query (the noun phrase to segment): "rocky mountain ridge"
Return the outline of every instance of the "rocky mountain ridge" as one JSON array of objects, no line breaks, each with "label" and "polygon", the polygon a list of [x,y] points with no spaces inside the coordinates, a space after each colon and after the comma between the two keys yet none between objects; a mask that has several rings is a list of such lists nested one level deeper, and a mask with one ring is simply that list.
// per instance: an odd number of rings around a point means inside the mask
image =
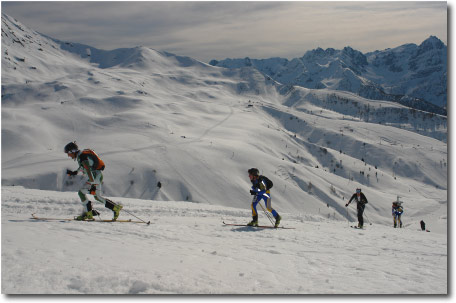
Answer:
[{"label": "rocky mountain ridge", "polygon": [[251,66],[280,83],[300,86],[313,89],[327,89],[351,92],[368,99],[392,101],[414,108],[439,114],[446,115],[447,99],[447,46],[435,36],[431,36],[419,45],[407,44],[391,49],[387,49],[364,54],[348,46],[339,51],[333,48],[324,49],[318,48],[307,52],[301,57],[290,60],[282,58],[258,59],[245,58],[239,59],[211,60],[210,65],[228,68],[235,68]]}]

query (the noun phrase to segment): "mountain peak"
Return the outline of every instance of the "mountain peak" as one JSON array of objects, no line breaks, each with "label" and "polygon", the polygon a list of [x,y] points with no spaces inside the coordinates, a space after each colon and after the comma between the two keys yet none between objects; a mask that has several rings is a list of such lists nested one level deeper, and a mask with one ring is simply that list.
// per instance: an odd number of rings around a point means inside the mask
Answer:
[{"label": "mountain peak", "polygon": [[436,49],[441,49],[445,47],[445,45],[440,39],[435,36],[432,36],[431,34],[431,36],[422,42],[419,46],[419,48],[423,50]]},{"label": "mountain peak", "polygon": [[344,54],[346,55],[352,60],[353,64],[364,66],[368,64],[367,59],[365,55],[359,51],[355,50],[349,46],[343,48],[342,54]]}]

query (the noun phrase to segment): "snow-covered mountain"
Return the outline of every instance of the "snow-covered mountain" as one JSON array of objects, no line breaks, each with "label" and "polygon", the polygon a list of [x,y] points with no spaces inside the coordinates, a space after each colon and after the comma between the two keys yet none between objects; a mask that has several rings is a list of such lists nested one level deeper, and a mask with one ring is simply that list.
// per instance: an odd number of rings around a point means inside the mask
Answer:
[{"label": "snow-covered mountain", "polygon": [[394,48],[364,54],[349,47],[339,50],[331,48],[324,50],[320,48],[306,52],[302,57],[289,60],[283,58],[255,59],[246,58],[240,59],[211,60],[211,65],[229,68],[252,66],[280,83],[301,86],[306,88],[317,89],[327,88],[333,90],[348,91],[369,99],[394,101],[410,107],[423,110],[446,115],[447,97],[447,46],[435,36],[431,36],[419,45],[407,44]]},{"label": "snow-covered mountain", "polygon": [[[168,293],[224,293],[263,293],[263,281],[268,285],[280,273],[297,278],[312,270],[321,270],[320,266],[295,266],[316,252],[301,253],[302,246],[325,244],[325,258],[308,262],[329,263],[335,248],[348,253],[331,268],[342,273],[334,286],[352,273],[335,265],[346,263],[357,247],[341,247],[347,243],[333,241],[342,239],[350,222],[357,221],[354,206],[344,207],[356,188],[362,188],[369,201],[365,219],[374,226],[375,238],[350,235],[349,240],[365,239],[364,247],[376,246],[374,256],[396,256],[398,251],[392,241],[419,251],[405,266],[413,269],[415,284],[407,288],[407,293],[441,293],[446,291],[446,267],[432,266],[432,281],[424,287],[418,280],[428,271],[428,257],[436,254],[444,265],[447,227],[447,117],[414,109],[392,102],[367,99],[350,92],[327,89],[312,89],[280,83],[251,66],[229,69],[210,65],[190,58],[142,47],[106,51],[79,44],[51,39],[28,28],[7,15],[2,15],[2,280],[2,292],[21,293],[20,286],[35,294],[41,285],[49,293]],[[93,148],[106,164],[104,172],[104,193],[138,215],[147,217],[160,226],[152,235],[134,227],[92,227],[68,223],[63,229],[49,223],[38,225],[28,219],[30,212],[70,218],[82,209],[76,192],[84,178],[65,176],[66,168],[75,169],[77,165],[63,153],[63,146],[74,139],[81,148]],[[245,229],[211,229],[224,217],[236,222],[247,222],[250,218],[250,183],[246,170],[256,166],[273,181],[272,205],[283,217],[283,225],[295,225],[299,230],[293,234],[255,233]],[[233,234],[241,237],[237,245],[249,243],[245,234],[254,234],[253,249],[234,261],[229,278],[214,279],[214,270],[219,261],[218,254],[230,259],[236,251],[221,245],[219,251],[212,246],[231,241]],[[151,266],[141,269],[142,262],[130,260],[116,267],[103,255],[105,247],[112,248],[109,257],[126,260],[143,242],[149,241],[146,248],[163,257],[150,263],[159,267],[153,279],[166,279],[156,284],[150,282]],[[280,264],[289,260],[288,250],[296,254],[283,271],[238,271],[243,266],[248,267],[258,244],[276,242],[264,255]],[[38,284],[24,278],[24,272],[31,252],[37,251],[36,258],[42,260],[50,254],[46,247],[51,247],[58,265],[57,269],[43,272]],[[294,285],[283,293],[361,293],[357,289],[334,287],[327,278],[322,280],[330,287]],[[405,232],[391,238],[392,228],[391,203],[399,197],[404,203]],[[92,246],[94,255],[71,253],[90,229],[101,244]],[[366,290],[377,293],[401,292],[373,278]],[[85,261],[94,260],[102,274],[86,282]],[[379,271],[389,265],[385,257],[368,268],[387,278],[396,271]],[[417,228],[422,219],[437,238],[424,238]],[[184,278],[190,271],[198,283],[191,286],[170,273],[178,273]],[[188,267],[194,247],[198,247],[197,272]],[[258,276],[258,283],[237,285],[238,277]],[[123,252],[113,239],[117,236],[132,247]],[[101,278],[116,273],[120,266],[121,277],[116,280]],[[100,205],[95,205],[105,218],[111,214]],[[140,253],[137,260],[149,260],[148,253]],[[315,233],[315,238],[303,240],[304,235]],[[395,281],[410,281],[402,274]],[[367,262],[373,255],[364,254],[362,259]],[[267,223],[265,216],[260,214],[260,223]],[[66,277],[71,281],[67,286],[61,283]],[[183,251],[183,258],[175,258],[178,251]],[[58,245],[68,238],[71,244]],[[129,217],[123,211],[120,218]]]},{"label": "snow-covered mountain", "polygon": [[[411,109],[394,103],[373,101],[349,93],[324,89],[312,89],[280,84],[251,67],[232,69],[216,67],[191,59],[142,47],[104,51],[81,45],[53,40],[31,30],[6,15],[2,15],[2,184],[7,185],[21,185],[33,188],[67,191],[77,189],[77,181],[65,177],[64,170],[75,165],[62,151],[63,145],[75,139],[80,146],[94,148],[104,159],[106,164],[105,190],[108,195],[163,200],[182,200],[245,207],[249,204],[247,168],[257,167],[274,179],[275,201],[283,209],[317,212],[322,206],[331,205],[340,217],[345,217],[344,203],[356,187],[364,187],[373,200],[395,200],[396,196],[413,195],[427,186],[432,191],[440,192],[438,201],[446,201],[447,175],[446,117]],[[419,193],[420,199],[433,197]]]}]

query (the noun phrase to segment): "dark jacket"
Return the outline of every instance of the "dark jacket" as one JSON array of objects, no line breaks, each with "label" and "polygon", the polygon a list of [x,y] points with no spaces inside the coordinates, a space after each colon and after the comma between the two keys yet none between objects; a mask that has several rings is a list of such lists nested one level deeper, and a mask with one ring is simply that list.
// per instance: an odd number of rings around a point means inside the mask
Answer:
[{"label": "dark jacket", "polygon": [[270,190],[268,187],[268,181],[267,183],[268,178],[261,175],[260,175],[258,179],[254,180],[251,181],[252,185],[251,192],[253,194],[252,192],[260,196],[266,194],[269,198]]},{"label": "dark jacket", "polygon": [[348,203],[349,205],[354,198],[357,203],[357,207],[363,206],[368,203],[367,199],[363,193],[361,191],[360,196],[360,200],[358,201],[357,197],[357,193],[353,194]]}]

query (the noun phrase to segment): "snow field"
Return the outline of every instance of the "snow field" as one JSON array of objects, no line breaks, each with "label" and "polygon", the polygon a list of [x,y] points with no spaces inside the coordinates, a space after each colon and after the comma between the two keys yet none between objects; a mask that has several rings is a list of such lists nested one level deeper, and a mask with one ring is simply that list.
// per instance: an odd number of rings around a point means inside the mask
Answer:
[{"label": "snow field", "polygon": [[[112,198],[126,205],[125,209],[144,219],[152,221],[151,225],[124,223],[37,221],[29,218],[31,213],[48,217],[68,218],[79,213],[81,208],[75,193],[64,193],[3,186],[2,194],[2,293],[13,294],[443,294],[447,292],[447,248],[445,235],[418,231],[418,226],[400,229],[377,224],[367,225],[365,230],[350,229],[348,221],[330,221],[322,217],[281,212],[283,225],[297,228],[289,230],[256,229],[248,227],[223,226],[221,222],[247,223],[250,219],[249,204],[243,209],[185,202],[156,201],[120,198]],[[102,218],[110,218],[110,212],[98,204],[95,208],[100,210]],[[260,213],[260,223],[268,224],[267,218]],[[120,218],[133,218],[123,211]]]}]

